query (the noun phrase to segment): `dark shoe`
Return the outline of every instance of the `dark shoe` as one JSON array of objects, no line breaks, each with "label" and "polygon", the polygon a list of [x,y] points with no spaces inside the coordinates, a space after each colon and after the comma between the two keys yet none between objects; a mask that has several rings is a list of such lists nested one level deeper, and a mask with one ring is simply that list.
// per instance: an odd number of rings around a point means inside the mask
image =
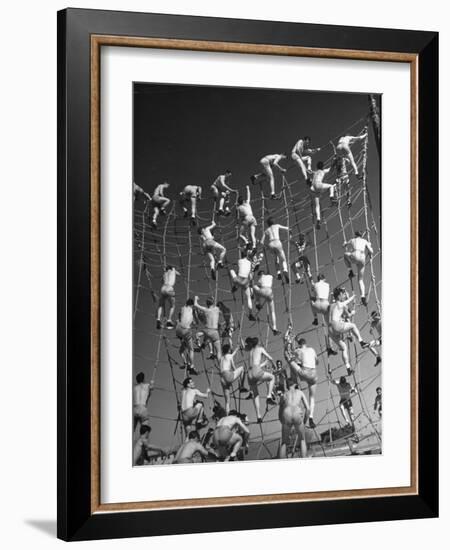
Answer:
[{"label": "dark shoe", "polygon": [[253,399],[253,395],[252,391],[249,391],[248,395],[243,398],[243,399],[248,400],[249,400]]},{"label": "dark shoe", "polygon": [[219,261],[218,263],[217,261],[217,269],[223,268],[223,262]]},{"label": "dark shoe", "polygon": [[282,276],[280,271],[278,271],[277,274],[277,279],[280,280],[282,279]]},{"label": "dark shoe", "polygon": [[227,217],[231,214],[231,210],[227,207],[226,207],[224,215]]},{"label": "dark shoe", "polygon": [[160,210],[160,214],[164,216],[166,215],[166,212],[164,208],[161,208]]},{"label": "dark shoe", "polygon": [[347,368],[347,375],[350,376],[354,374],[354,370],[350,368]]},{"label": "dark shoe", "polygon": [[318,221],[316,223],[316,230],[320,230],[321,228],[321,223],[322,222]]},{"label": "dark shoe", "polygon": [[351,279],[355,277],[354,273],[352,269],[350,269],[348,273],[349,280],[350,279]]},{"label": "dark shoe", "polygon": [[218,209],[218,215],[224,215],[224,210],[220,209],[219,211]]},{"label": "dark shoe", "polygon": [[330,347],[328,347],[327,350],[327,354],[328,356],[332,355],[334,356],[338,355],[338,352]]},{"label": "dark shoe", "polygon": [[276,329],[272,329],[272,332],[274,336],[277,336],[281,334],[281,331],[280,331]]},{"label": "dark shoe", "polygon": [[379,356],[376,358],[376,362],[374,366],[376,367],[380,364],[382,360],[380,356]]},{"label": "dark shoe", "polygon": [[277,200],[277,198],[275,194],[271,194],[270,199],[273,200]]},{"label": "dark shoe", "polygon": [[263,307],[263,305],[261,304],[256,304],[256,306],[255,306],[258,311],[262,311],[261,310]]},{"label": "dark shoe", "polygon": [[206,427],[209,424],[209,420],[206,418],[204,418],[204,419],[196,423],[196,428],[199,429]]},{"label": "dark shoe", "polygon": [[266,401],[267,404],[270,405],[274,405],[276,404],[276,400],[274,394],[272,393],[271,395],[267,396]]},{"label": "dark shoe", "polygon": [[363,305],[367,307],[367,299],[364,295],[362,298],[361,296],[361,301]]},{"label": "dark shoe", "polygon": [[250,393],[248,389],[243,386],[242,385],[239,389],[240,394],[241,393],[245,393],[248,392]]},{"label": "dark shoe", "polygon": [[196,223],[196,219],[195,217],[191,217],[191,224],[194,226],[196,226],[197,222]]},{"label": "dark shoe", "polygon": [[287,272],[283,272],[284,277],[286,284],[289,284],[290,281],[289,276]]},{"label": "dark shoe", "polygon": [[184,218],[187,218],[188,216],[188,211],[184,211]]},{"label": "dark shoe", "polygon": [[191,366],[192,367],[188,367],[188,374],[191,375],[197,375],[195,376],[199,375],[199,373],[195,368]]},{"label": "dark shoe", "polygon": [[151,224],[151,228],[154,229],[158,228],[157,227],[157,226],[156,222],[152,222]]},{"label": "dark shoe", "polygon": [[263,419],[259,417],[258,417],[256,422],[259,424],[262,424],[263,423]]},{"label": "dark shoe", "polygon": [[315,429],[316,427],[316,425],[313,419],[311,418],[309,418],[309,426],[311,429]]},{"label": "dark shoe", "polygon": [[170,320],[166,322],[166,328],[169,329],[173,329],[174,327],[174,323]]},{"label": "dark shoe", "polygon": [[369,347],[369,343],[368,343],[364,341],[360,341],[360,344],[363,349],[365,349]]},{"label": "dark shoe", "polygon": [[248,319],[251,321],[256,321],[256,317],[252,314],[254,313],[250,313],[248,316]]},{"label": "dark shoe", "polygon": [[315,318],[312,323],[313,326],[318,326],[318,318]]},{"label": "dark shoe", "polygon": [[213,269],[211,269],[211,276],[212,280],[214,280],[215,282],[216,278],[216,271]]},{"label": "dark shoe", "polygon": [[217,358],[217,355],[213,353],[211,353],[209,357],[208,358],[208,359],[213,360]]},{"label": "dark shoe", "polygon": [[161,329],[162,325],[162,324],[160,320],[157,320],[156,323],[156,327],[159,331]]},{"label": "dark shoe", "polygon": [[231,289],[231,292],[234,293],[237,291],[237,286],[233,285]]}]

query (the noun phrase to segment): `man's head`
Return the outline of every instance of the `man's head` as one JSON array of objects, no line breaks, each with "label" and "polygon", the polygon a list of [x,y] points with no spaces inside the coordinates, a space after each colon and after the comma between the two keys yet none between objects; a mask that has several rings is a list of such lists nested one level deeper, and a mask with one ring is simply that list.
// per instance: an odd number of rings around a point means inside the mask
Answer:
[{"label": "man's head", "polygon": [[194,430],[189,433],[188,438],[190,440],[194,440],[198,441],[200,439],[199,434],[196,430]]},{"label": "man's head", "polygon": [[333,296],[335,300],[341,300],[345,299],[346,290],[342,287],[336,287],[333,292]]},{"label": "man's head", "polygon": [[142,424],[140,427],[140,435],[142,436],[147,435],[147,438],[151,431],[151,427],[147,424]]},{"label": "man's head", "polygon": [[325,278],[326,278],[324,274],[320,273],[317,278],[318,281],[325,280]]},{"label": "man's head", "polygon": [[302,233],[300,233],[298,237],[298,245],[301,246],[305,243],[306,238],[304,234]]},{"label": "man's head", "polygon": [[277,360],[276,363],[276,365],[277,369],[278,369],[282,368],[282,362],[281,360]]},{"label": "man's head", "polygon": [[167,265],[165,268],[165,270],[166,272],[171,270],[175,268],[171,265]]},{"label": "man's head", "polygon": [[258,277],[260,277],[264,275],[265,275],[265,271],[262,269],[260,269],[257,274]]},{"label": "man's head", "polygon": [[382,394],[382,390],[381,387],[377,387],[376,390],[377,395],[381,395]]},{"label": "man's head", "polygon": [[210,296],[208,298],[207,296],[206,303],[207,307],[211,307],[214,303],[214,298]]},{"label": "man's head", "polygon": [[306,345],[306,340],[298,335],[296,336],[296,340],[297,342],[299,347],[302,347]]},{"label": "man's head", "polygon": [[230,177],[232,174],[232,172],[228,169],[226,170],[224,175],[227,177]]},{"label": "man's head", "polygon": [[193,306],[194,304],[194,300],[192,298],[188,298],[186,301],[186,306]]},{"label": "man's head", "polygon": [[239,414],[237,410],[233,409],[231,411],[230,409],[229,416],[232,416],[239,417]]},{"label": "man's head", "polygon": [[345,376],[341,376],[340,379],[340,384],[342,385],[346,384],[347,381]]},{"label": "man's head", "polygon": [[165,188],[168,188],[170,186],[168,182],[165,182],[161,185]]},{"label": "man's head", "polygon": [[225,355],[230,353],[231,349],[231,348],[230,344],[227,343],[222,346],[222,354]]},{"label": "man's head", "polygon": [[273,225],[274,223],[273,219],[270,216],[267,220],[267,224],[269,227]]},{"label": "man's head", "polygon": [[188,377],[184,379],[183,384],[183,388],[186,389],[194,385],[193,379],[190,377]]},{"label": "man's head", "polygon": [[303,139],[305,145],[309,145],[311,141],[311,140],[310,136],[305,136]]},{"label": "man's head", "polygon": [[252,349],[256,347],[259,341],[257,337],[247,337],[245,340],[245,348],[248,350]]},{"label": "man's head", "polygon": [[241,196],[239,196],[237,200],[238,204],[241,205],[243,204],[244,200],[245,199]]},{"label": "man's head", "polygon": [[362,232],[358,230],[356,231],[355,232],[355,237],[362,237]]},{"label": "man's head", "polygon": [[374,310],[373,312],[372,310],[371,317],[373,321],[377,321],[381,319],[379,312],[378,312]]},{"label": "man's head", "polygon": [[139,372],[136,376],[136,382],[139,384],[144,382],[145,376],[143,372]]},{"label": "man's head", "polygon": [[317,165],[317,169],[319,170],[322,170],[324,167],[324,163],[322,161],[318,161],[316,167]]},{"label": "man's head", "polygon": [[204,228],[200,227],[197,229],[197,232],[200,236],[202,233],[203,229]]}]

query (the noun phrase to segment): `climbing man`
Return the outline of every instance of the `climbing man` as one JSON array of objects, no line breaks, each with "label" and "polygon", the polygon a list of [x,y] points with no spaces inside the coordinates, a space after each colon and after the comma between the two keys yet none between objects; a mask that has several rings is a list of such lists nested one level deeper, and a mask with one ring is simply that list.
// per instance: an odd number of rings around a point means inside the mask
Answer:
[{"label": "climbing man", "polygon": [[295,243],[296,248],[299,255],[297,260],[291,264],[292,269],[295,275],[295,283],[303,283],[304,278],[305,274],[310,280],[312,276],[310,262],[308,258],[305,254],[305,250],[307,246],[306,238],[304,234],[300,232],[298,239]]},{"label": "climbing man", "polygon": [[202,402],[198,401],[198,398],[207,398],[211,391],[208,387],[205,394],[195,388],[195,384],[192,378],[188,377],[183,381],[183,388],[181,398],[181,417],[187,433],[196,429],[198,430],[208,425],[208,421],[204,410],[204,406]]},{"label": "climbing man", "polygon": [[332,379],[330,370],[328,370],[329,379],[337,388],[339,392],[340,397],[339,406],[342,414],[347,425],[354,428],[355,414],[354,416],[353,406],[351,398],[352,395],[357,393],[357,389],[347,382],[346,376],[342,376],[338,379]]},{"label": "climbing man", "polygon": [[194,226],[196,224],[197,204],[201,199],[202,191],[201,186],[193,185],[186,185],[180,195],[180,203],[182,207],[184,213],[184,217],[188,217],[189,211],[186,205],[190,205],[190,214],[191,220]]},{"label": "climbing man", "polygon": [[246,299],[246,303],[248,310],[248,320],[255,321],[256,319],[253,312],[253,307],[250,287],[251,271],[251,261],[246,258],[242,258],[238,260],[238,275],[233,268],[228,271],[233,285],[232,288],[232,293],[236,292],[239,286],[243,291]]},{"label": "climbing man", "polygon": [[164,193],[169,187],[169,183],[165,182],[156,187],[151,198],[153,207],[152,227],[155,228],[157,227],[157,221],[159,214],[165,215],[167,207],[170,203],[170,198],[165,197]]},{"label": "climbing man", "polygon": [[311,184],[310,190],[312,194],[314,202],[316,225],[316,229],[320,229],[321,221],[321,217],[320,198],[321,194],[327,191],[329,192],[330,200],[333,205],[335,202],[335,191],[336,187],[335,184],[324,183],[323,180],[326,175],[330,172],[331,168],[324,168],[324,163],[320,160],[316,166],[316,171],[309,171]]},{"label": "climbing man", "polygon": [[270,314],[271,329],[274,335],[278,335],[281,333],[277,328],[276,316],[273,292],[273,276],[269,274],[266,274],[264,270],[259,270],[257,276],[256,284],[253,284],[253,290],[255,298],[255,305],[257,310],[260,311],[264,306],[265,303]]},{"label": "climbing man", "polygon": [[[240,225],[239,228],[239,238],[243,241],[247,248],[251,247],[252,251],[256,251],[256,229],[257,223],[252,211],[250,190],[249,186],[246,186],[246,198],[239,196],[237,210]],[[250,234],[250,243],[248,238],[245,234],[248,230]]]},{"label": "climbing man", "polygon": [[217,453],[218,457],[224,459],[224,461],[234,461],[236,458],[239,451],[243,444],[246,444],[249,434],[249,430],[248,429],[239,417],[239,413],[235,410],[233,410],[226,416],[221,418],[218,422],[213,434],[213,440]]},{"label": "climbing man", "polygon": [[234,358],[239,349],[239,346],[232,352],[230,344],[224,344],[222,348],[222,356],[220,362],[220,379],[223,391],[224,391],[225,407],[226,414],[228,415],[230,411],[230,394],[233,383],[238,379],[240,383],[244,373],[244,366],[236,367],[234,362]]},{"label": "climbing man", "polygon": [[369,349],[372,354],[376,357],[375,367],[381,363],[381,357],[379,353],[376,348],[381,345],[382,336],[381,317],[379,312],[374,310],[371,314],[370,328],[370,332],[375,338],[369,342]]},{"label": "climbing man", "polygon": [[290,231],[288,227],[277,224],[275,224],[273,220],[270,216],[267,220],[267,228],[265,231],[261,240],[263,246],[267,238],[266,247],[275,255],[277,270],[277,276],[281,281],[282,271],[287,285],[289,282],[289,278],[286,258],[282,244],[280,240],[279,231],[282,230],[289,232]]},{"label": "climbing man", "polygon": [[229,187],[228,183],[231,178],[232,174],[230,170],[226,170],[224,174],[219,175],[214,181],[210,188],[215,199],[216,205],[216,209],[219,215],[230,215],[230,210],[226,203],[228,199],[230,193],[237,193],[237,191]]},{"label": "climbing man", "polygon": [[[216,269],[224,266],[223,263],[226,253],[226,249],[214,239],[212,232],[216,226],[215,222],[214,221],[208,226],[198,228],[198,234],[200,235],[201,247],[204,254],[208,256],[211,273],[212,280],[216,280]],[[216,263],[216,255],[218,255],[217,265]]]},{"label": "climbing man", "polygon": [[201,306],[198,302],[198,296],[195,296],[194,303],[194,307],[203,313],[205,320],[205,326],[202,331],[204,336],[203,345],[209,342],[213,345],[214,355],[210,358],[216,357],[220,362],[221,356],[221,344],[219,332],[219,318],[221,314],[220,308],[214,304],[214,298],[209,296],[206,300],[206,307]]},{"label": "climbing man", "polygon": [[310,142],[311,140],[309,136],[305,136],[304,138],[298,140],[295,144],[292,150],[291,155],[292,160],[296,163],[306,181],[308,177],[308,173],[311,169],[312,161],[311,155],[320,151],[320,148],[310,148]]},{"label": "climbing man", "polygon": [[347,168],[350,163],[349,157],[342,157],[334,156],[332,163],[332,168],[335,170],[336,176],[335,182],[338,190],[338,195],[341,196],[344,189],[346,194],[347,202],[347,206],[349,209],[352,205],[350,183],[350,179]]},{"label": "climbing man", "polygon": [[301,458],[305,458],[307,453],[305,434],[305,423],[309,417],[310,411],[307,400],[304,394],[292,380],[288,378],[287,383],[287,388],[280,398],[279,413],[279,418],[281,425],[281,444],[279,452],[279,458],[287,458],[287,445],[289,444],[292,430],[294,428],[297,435],[297,443],[299,446]]},{"label": "climbing man", "polygon": [[169,314],[166,323],[166,328],[173,329],[174,325],[172,319],[175,309],[175,292],[174,288],[176,280],[176,276],[181,274],[172,265],[167,265],[163,273],[163,283],[160,291],[160,295],[157,313],[156,328],[159,330],[162,326],[161,318],[167,302],[169,303]]},{"label": "climbing man", "polygon": [[276,399],[273,391],[275,379],[273,374],[264,369],[269,362],[273,363],[273,359],[259,343],[258,337],[247,337],[245,341],[245,350],[249,352],[249,370],[247,375],[251,393],[253,400],[258,423],[262,423],[262,419],[260,409],[260,399],[258,389],[258,385],[263,382],[268,382],[269,386],[266,401],[267,405],[276,403]]},{"label": "climbing man", "polygon": [[380,419],[382,418],[382,391],[381,387],[377,387],[376,390],[376,395],[374,403],[374,411],[379,413],[378,414]]},{"label": "climbing man", "polygon": [[344,338],[349,332],[356,337],[362,348],[367,348],[368,344],[362,340],[359,330],[354,323],[345,321],[341,318],[345,313],[349,304],[355,299],[354,295],[347,299],[347,294],[345,288],[341,287],[334,288],[333,294],[335,301],[330,307],[329,322],[329,336],[341,350],[344,363],[349,375],[354,372],[351,367],[348,352],[348,348]]},{"label": "climbing man", "polygon": [[140,372],[136,376],[136,384],[133,389],[133,435],[135,432],[137,426],[145,424],[149,419],[149,414],[147,406],[152,391],[154,387],[154,382],[146,383],[144,373]]},{"label": "climbing man", "polygon": [[193,310],[194,302],[192,298],[188,298],[184,306],[181,307],[178,320],[176,327],[176,335],[180,342],[179,353],[183,359],[184,365],[182,365],[188,369],[188,374],[198,374],[194,367],[194,348],[192,332],[192,327],[194,320],[194,315]]},{"label": "climbing man", "polygon": [[187,441],[182,444],[178,450],[172,463],[175,464],[180,464],[193,463],[198,462],[197,457],[201,457],[205,459],[208,457],[211,451],[208,451],[200,442],[200,438],[199,434],[197,430],[192,430],[188,435]]},{"label": "climbing man", "polygon": [[338,143],[336,147],[336,156],[341,157],[348,158],[353,168],[355,175],[358,176],[358,169],[353,156],[350,146],[359,141],[365,140],[367,136],[367,128],[366,126],[362,134],[358,136],[347,135],[340,137]]},{"label": "climbing man", "polygon": [[[149,443],[149,439],[152,428],[148,424],[144,424],[140,426],[139,437],[136,441],[133,448],[133,465],[136,466],[144,465],[150,458],[163,455],[165,452],[162,448],[154,446]],[[153,451],[153,455],[149,454]]]},{"label": "climbing man", "polygon": [[135,183],[133,181],[133,193],[134,201],[141,197],[143,198],[144,202],[151,201],[151,197],[148,193],[144,191],[144,189]]},{"label": "climbing man", "polygon": [[235,324],[233,316],[230,308],[225,305],[223,301],[217,302],[217,307],[219,308],[223,318],[224,322],[221,328],[222,332],[222,338],[227,338],[231,340],[235,329]]},{"label": "climbing man", "polygon": [[316,427],[313,417],[315,408],[315,398],[318,378],[316,368],[318,364],[318,358],[314,348],[306,346],[306,340],[298,335],[294,338],[293,335],[293,326],[289,324],[284,337],[284,353],[286,360],[292,371],[294,371],[299,380],[307,383],[308,387],[309,399],[308,403],[309,407],[309,427],[313,429]]},{"label": "climbing man", "polygon": [[317,282],[311,282],[311,290],[312,294],[311,301],[311,306],[314,318],[313,323],[314,326],[318,326],[318,314],[322,314],[327,327],[329,323],[329,311],[330,303],[329,305],[330,286],[324,274],[320,273],[317,278]]},{"label": "climbing man", "polygon": [[271,199],[276,199],[275,188],[275,180],[273,171],[272,167],[276,167],[280,172],[285,173],[286,169],[280,166],[279,162],[284,159],[286,159],[286,154],[270,154],[265,156],[260,159],[260,164],[263,170],[263,172],[251,176],[251,180],[252,184],[256,183],[258,179],[263,178],[267,178],[269,181]]},{"label": "climbing man", "polygon": [[344,254],[344,261],[349,270],[348,275],[350,279],[353,279],[355,275],[352,269],[352,264],[356,264],[358,281],[360,291],[361,301],[364,306],[367,306],[367,298],[365,292],[364,278],[366,258],[366,250],[370,256],[373,256],[373,250],[369,242],[362,237],[362,233],[359,231],[355,231],[355,237],[346,242],[343,243],[343,247],[347,249]]}]

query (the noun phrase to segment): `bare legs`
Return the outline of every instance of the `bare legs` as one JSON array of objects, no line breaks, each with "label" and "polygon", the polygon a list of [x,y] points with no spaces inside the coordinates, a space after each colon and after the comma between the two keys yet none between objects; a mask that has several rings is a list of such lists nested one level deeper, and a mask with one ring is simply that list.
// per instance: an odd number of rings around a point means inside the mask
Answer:
[{"label": "bare legs", "polygon": [[272,395],[275,382],[275,377],[271,373],[265,372],[257,381],[253,381],[249,380],[249,384],[253,395],[253,399],[256,415],[258,420],[262,419],[261,418],[260,405],[260,400],[258,388],[258,384],[262,382],[269,382],[268,393],[269,397]]}]

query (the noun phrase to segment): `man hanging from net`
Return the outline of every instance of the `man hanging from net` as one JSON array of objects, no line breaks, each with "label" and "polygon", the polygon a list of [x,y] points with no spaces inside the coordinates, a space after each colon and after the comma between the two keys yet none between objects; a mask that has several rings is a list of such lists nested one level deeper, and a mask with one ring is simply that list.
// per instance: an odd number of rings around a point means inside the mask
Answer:
[{"label": "man hanging from net", "polygon": [[296,434],[297,444],[300,450],[300,457],[305,458],[307,454],[307,450],[305,432],[305,423],[307,422],[310,412],[308,402],[304,394],[298,387],[295,381],[288,377],[286,381],[287,388],[280,397],[279,412],[279,418],[281,425],[281,443],[279,453],[279,458],[287,458],[287,447],[290,442],[293,429]]},{"label": "man hanging from net", "polygon": [[286,158],[286,154],[270,154],[265,156],[260,159],[260,164],[262,168],[263,172],[252,175],[250,179],[251,179],[252,184],[255,184],[258,180],[263,178],[267,179],[269,183],[271,199],[276,199],[275,186],[275,179],[273,171],[273,167],[276,167],[280,172],[285,173],[286,169],[281,166],[279,162]]},{"label": "man hanging from net", "polygon": [[141,196],[145,203],[151,201],[151,196],[141,187],[135,183],[133,181],[133,195],[134,201],[138,200]]},{"label": "man hanging from net", "polygon": [[206,307],[200,305],[198,301],[198,296],[195,296],[194,303],[194,307],[202,313],[205,319],[205,326],[202,331],[203,339],[202,347],[203,347],[210,342],[213,347],[213,353],[209,358],[216,358],[220,361],[222,353],[221,350],[221,342],[219,332],[219,321],[221,313],[220,308],[216,305],[213,297],[208,297],[206,300]]},{"label": "man hanging from net", "polygon": [[292,150],[291,155],[292,160],[294,161],[299,168],[305,180],[308,178],[308,173],[311,169],[312,164],[312,160],[311,155],[315,154],[321,150],[320,148],[310,148],[311,139],[309,136],[305,136],[305,137],[298,140],[295,144]]},{"label": "man hanging from net", "polygon": [[180,203],[182,207],[184,213],[184,217],[189,217],[189,211],[188,206],[190,206],[190,216],[192,224],[195,225],[196,223],[197,207],[198,202],[201,200],[202,190],[201,186],[193,185],[186,185],[180,195]]},{"label": "man hanging from net", "polygon": [[353,322],[344,321],[343,318],[350,303],[355,299],[354,295],[348,298],[345,288],[341,287],[334,288],[333,294],[335,301],[330,307],[329,324],[329,335],[332,341],[341,349],[343,361],[349,375],[354,372],[350,363],[347,344],[345,338],[349,333],[353,334],[357,339],[362,348],[367,348],[369,344],[362,340],[359,330]]},{"label": "man hanging from net", "polygon": [[237,275],[234,269],[230,269],[229,272],[230,278],[232,282],[232,293],[236,292],[238,288],[241,288],[244,294],[248,311],[248,320],[255,321],[256,319],[253,312],[253,306],[250,287],[251,273],[251,261],[245,257],[238,260],[238,271]]},{"label": "man hanging from net", "polygon": [[213,434],[213,442],[219,458],[225,461],[232,461],[236,460],[238,453],[242,446],[247,444],[249,435],[249,431],[247,427],[240,418],[239,413],[235,410],[231,410],[227,416],[221,418],[218,422]]},{"label": "man hanging from net", "polygon": [[205,413],[204,404],[200,401],[198,401],[199,398],[206,399],[212,391],[207,387],[206,393],[200,392],[195,386],[195,384],[192,378],[188,377],[183,382],[183,388],[181,396],[181,418],[187,433],[193,430],[202,428],[208,425],[208,420]]},{"label": "man hanging from net", "polygon": [[211,450],[204,447],[201,443],[199,434],[197,430],[192,430],[188,435],[188,439],[182,444],[178,450],[172,463],[175,464],[183,464],[199,462],[202,458],[205,459],[213,454]]},{"label": "man hanging from net", "polygon": [[[233,352],[229,344],[224,344],[222,348],[222,356],[219,364],[220,366],[220,381],[224,394],[226,415],[228,415],[230,410],[230,401],[232,385],[236,381],[238,381],[240,386],[244,375],[244,367],[242,366],[236,367],[234,361],[235,356],[239,350],[238,346]],[[248,391],[244,388],[240,387],[240,392]]]},{"label": "man hanging from net", "polygon": [[238,197],[238,204],[237,209],[239,224],[239,239],[243,241],[246,247],[251,249],[252,251],[256,252],[256,229],[257,223],[252,211],[250,188],[246,185],[246,195],[245,199],[242,195]]},{"label": "man hanging from net", "polygon": [[344,254],[344,261],[349,270],[348,277],[349,275],[350,280],[355,277],[352,267],[353,264],[356,265],[358,281],[360,291],[361,301],[364,306],[367,306],[367,297],[366,297],[364,280],[366,257],[366,252],[371,256],[373,256],[373,250],[370,243],[362,237],[362,233],[359,231],[355,231],[355,237],[346,242],[343,243],[343,247],[347,249]]},{"label": "man hanging from net", "polygon": [[354,422],[355,422],[355,418],[351,396],[357,393],[357,389],[350,384],[347,380],[345,376],[342,376],[338,379],[333,379],[331,376],[331,372],[328,368],[328,375],[331,383],[333,383],[337,388],[339,392],[340,399],[339,403],[339,407],[347,425],[355,429]]},{"label": "man hanging from net", "polygon": [[299,335],[294,338],[292,325],[289,322],[287,330],[284,336],[284,355],[288,364],[299,380],[307,383],[309,396],[309,427],[314,428],[316,427],[313,417],[315,408],[315,398],[318,378],[316,368],[318,364],[318,358],[314,348],[306,346],[306,340]]},{"label": "man hanging from net", "polygon": [[169,312],[166,323],[166,328],[173,329],[174,325],[172,319],[175,309],[175,292],[174,288],[176,280],[176,276],[181,274],[172,265],[167,265],[163,273],[163,283],[161,288],[157,313],[156,328],[159,330],[162,326],[162,316],[166,306],[166,304],[169,304]]},{"label": "man hanging from net", "polygon": [[151,224],[153,228],[157,228],[157,220],[160,214],[165,215],[168,207],[170,203],[170,199],[165,196],[165,192],[169,187],[169,183],[165,182],[156,187],[151,198],[152,200],[153,211],[153,215]]},{"label": "man hanging from net", "polygon": [[269,274],[266,274],[264,270],[259,270],[257,276],[256,280],[252,287],[255,299],[255,307],[259,312],[266,305],[269,312],[271,329],[274,335],[278,335],[281,333],[277,328],[277,324],[273,290],[273,276]]},{"label": "man hanging from net", "polygon": [[154,382],[152,381],[148,383],[145,382],[145,376],[143,372],[141,372],[136,375],[136,384],[133,389],[133,435],[136,431],[136,428],[148,422],[149,418],[150,418],[148,410],[148,402],[151,394],[154,388]]},{"label": "man hanging from net", "polygon": [[375,367],[381,363],[381,356],[376,348],[381,346],[382,336],[381,316],[378,311],[374,310],[371,314],[370,321],[370,332],[375,338],[370,341],[369,346],[369,351],[376,357]]},{"label": "man hanging from net", "polygon": [[261,244],[264,245],[274,254],[277,268],[277,277],[281,280],[283,274],[287,284],[289,284],[289,276],[287,266],[286,256],[279,235],[280,230],[286,231],[289,233],[290,229],[288,227],[274,223],[273,219],[270,216],[267,220],[267,228],[265,231],[261,240]]},{"label": "man hanging from net", "polygon": [[335,151],[337,156],[347,158],[350,162],[354,171],[355,175],[358,176],[358,169],[351,149],[351,145],[365,140],[367,136],[367,127],[365,127],[363,132],[361,135],[357,136],[346,135],[339,138]]},{"label": "man hanging from net", "polygon": [[180,346],[179,351],[180,355],[183,359],[183,368],[187,368],[188,375],[197,375],[198,373],[194,367],[194,347],[192,331],[192,326],[194,322],[194,314],[193,310],[194,302],[192,298],[188,298],[184,306],[181,307],[178,320],[176,327],[176,335],[180,342]]},{"label": "man hanging from net", "polygon": [[303,283],[305,276],[305,274],[308,279],[312,278],[310,261],[309,260],[305,253],[305,251],[308,245],[306,237],[303,233],[299,233],[298,240],[294,243],[298,253],[298,258],[292,263],[291,268],[295,275],[295,283]]},{"label": "man hanging from net", "polygon": [[228,205],[228,200],[230,193],[237,193],[237,191],[231,188],[228,184],[231,178],[232,174],[230,170],[226,170],[224,174],[219,175],[214,181],[210,188],[216,203],[216,209],[219,215],[230,215],[230,209]]},{"label": "man hanging from net", "polygon": [[348,171],[348,166],[350,163],[350,159],[347,157],[342,157],[334,156],[332,163],[332,167],[335,171],[336,175],[335,183],[337,188],[339,197],[341,197],[345,193],[347,202],[347,206],[349,209],[352,205],[351,194],[350,181],[350,177]]},{"label": "man hanging from net", "polygon": [[329,193],[331,204],[335,204],[335,191],[336,187],[335,184],[325,183],[323,180],[326,175],[331,171],[331,167],[327,168],[324,168],[324,163],[320,160],[316,166],[316,171],[309,171],[311,185],[310,190],[313,198],[315,217],[316,225],[316,229],[320,229],[321,225],[321,216],[320,197],[325,192]]},{"label": "man hanging from net", "polygon": [[216,226],[215,222],[213,220],[210,225],[205,227],[198,227],[198,233],[200,236],[201,246],[203,253],[208,257],[210,270],[212,279],[216,281],[216,275],[217,269],[223,267],[223,263],[226,255],[226,248],[215,240],[212,232]]}]

